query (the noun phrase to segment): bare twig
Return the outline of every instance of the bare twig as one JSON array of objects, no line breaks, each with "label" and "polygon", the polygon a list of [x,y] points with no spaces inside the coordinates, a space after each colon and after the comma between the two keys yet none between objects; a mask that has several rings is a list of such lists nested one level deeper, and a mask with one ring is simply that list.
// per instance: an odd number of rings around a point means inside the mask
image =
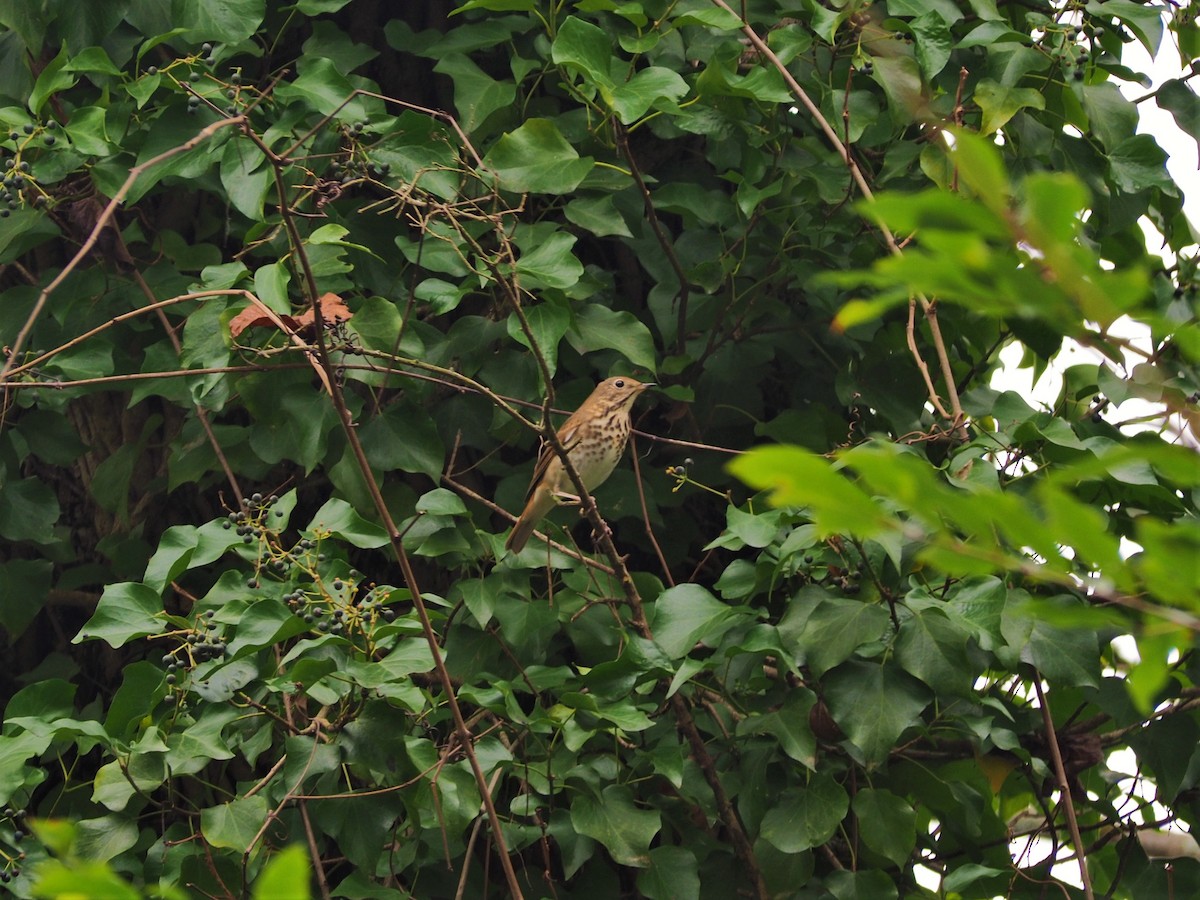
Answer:
[{"label": "bare twig", "polygon": [[[874,201],[874,193],[849,149],[806,92],[775,53],[748,23],[723,0],[710,0],[713,4],[741,18],[743,22],[742,31],[761,56],[770,61],[783,78],[797,100],[805,109],[846,164],[852,178],[867,201]],[[936,318],[934,302],[918,293],[916,297],[928,319],[931,334],[949,399],[949,413],[935,390],[930,389],[930,401],[939,412],[964,434],[964,415],[950,365],[947,349]],[[902,253],[891,230],[881,221],[878,227],[890,252],[896,256]],[[914,343],[910,343],[910,351],[923,367]]]},{"label": "bare twig", "polygon": [[1036,672],[1033,682],[1041,711],[1052,763],[1062,798],[1072,842],[1075,848],[1081,880],[1086,900],[1094,900],[1094,895],[1090,879],[1084,847],[1081,837],[1071,792],[1065,770],[1051,714],[1041,682],[1041,674]]}]

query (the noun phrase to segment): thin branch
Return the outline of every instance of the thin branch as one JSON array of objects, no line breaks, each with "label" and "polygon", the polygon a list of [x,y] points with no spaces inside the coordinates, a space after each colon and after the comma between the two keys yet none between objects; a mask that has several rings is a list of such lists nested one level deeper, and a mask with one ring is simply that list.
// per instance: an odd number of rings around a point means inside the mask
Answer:
[{"label": "thin branch", "polygon": [[1074,805],[1054,727],[1053,720],[1041,683],[1041,674],[1036,672],[1033,682],[1041,710],[1052,762],[1059,788],[1062,794],[1068,827],[1075,850],[1082,884],[1086,900],[1095,900],[1087,865],[1087,861],[1075,811]]},{"label": "thin branch", "polygon": [[614,130],[618,147],[629,163],[631,173],[641,193],[647,220],[667,260],[679,281],[679,289],[676,297],[677,311],[675,346],[675,353],[680,356],[686,352],[686,326],[689,296],[689,281],[677,256],[674,247],[666,234],[656,213],[652,198],[629,146],[627,133],[623,125],[614,121]]},{"label": "thin branch", "polygon": [[273,170],[280,211],[294,254],[300,265],[309,302],[314,313],[317,353],[313,363],[324,371],[324,383],[338,416],[338,420],[372,501],[383,525],[407,586],[454,722],[456,734],[471,768],[479,790],[511,896],[519,900],[523,897],[504,837],[499,816],[492,800],[485,775],[474,748],[474,738],[465,720],[418,582],[397,528],[362,446],[352,415],[347,406],[325,341],[323,320],[315,278],[289,203],[282,172],[287,161],[274,153],[248,125],[242,130],[266,157]]},{"label": "thin branch", "polygon": [[224,128],[243,123],[243,117],[237,116],[217,121],[204,128],[193,138],[131,168],[126,179],[109,202],[75,255],[49,284],[43,289],[12,344],[8,357],[0,367],[0,385],[5,382],[22,348],[27,341],[50,296],[78,266],[94,247],[102,230],[106,227],[132,186],[141,175],[158,164],[196,147]]},{"label": "thin branch", "polygon": [[[742,19],[742,30],[756,50],[777,69],[798,101],[805,109],[843,160],[864,197],[870,202],[874,202],[874,194],[852,154],[817,106],[775,53],[748,23],[723,0],[710,0],[713,4]],[[922,294],[915,294],[916,298],[928,318],[935,351],[938,356],[950,401],[950,413],[944,415],[953,422],[955,428],[963,430],[965,418],[951,370],[946,346],[933,311],[936,305]],[[878,227],[890,252],[894,255],[902,255],[901,250],[889,228],[881,222]],[[930,391],[930,400],[939,411],[945,409],[936,391]]]}]

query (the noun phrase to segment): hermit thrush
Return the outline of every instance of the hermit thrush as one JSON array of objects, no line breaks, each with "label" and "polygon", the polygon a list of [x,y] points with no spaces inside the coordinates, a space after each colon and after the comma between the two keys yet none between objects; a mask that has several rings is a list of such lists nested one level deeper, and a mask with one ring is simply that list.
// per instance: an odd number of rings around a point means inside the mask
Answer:
[{"label": "hermit thrush", "polygon": [[[609,477],[623,453],[631,429],[630,412],[633,403],[640,393],[652,385],[621,376],[603,380],[557,432],[558,438],[588,491],[592,491]],[[565,470],[558,455],[550,444],[542,443],[525,506],[506,543],[506,548],[517,553],[523,549],[537,524],[560,501],[578,501],[577,488]]]}]

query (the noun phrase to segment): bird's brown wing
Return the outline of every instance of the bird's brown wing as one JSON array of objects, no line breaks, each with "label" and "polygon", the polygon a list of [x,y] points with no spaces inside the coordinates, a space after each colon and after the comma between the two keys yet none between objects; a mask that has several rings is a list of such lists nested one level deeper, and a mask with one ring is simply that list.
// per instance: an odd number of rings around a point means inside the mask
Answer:
[{"label": "bird's brown wing", "polygon": [[[540,445],[539,452],[535,467],[525,498],[527,502],[545,475],[552,459],[556,456],[554,448],[542,438]],[[565,450],[569,452],[578,442],[580,438],[578,422],[574,413],[559,430],[557,435]]]}]

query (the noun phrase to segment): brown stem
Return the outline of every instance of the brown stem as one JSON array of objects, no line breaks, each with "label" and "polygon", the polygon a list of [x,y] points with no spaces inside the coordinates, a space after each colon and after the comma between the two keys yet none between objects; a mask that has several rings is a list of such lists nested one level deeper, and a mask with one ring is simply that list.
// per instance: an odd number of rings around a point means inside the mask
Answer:
[{"label": "brown stem", "polygon": [[1063,804],[1066,814],[1068,827],[1075,850],[1082,883],[1086,900],[1095,900],[1087,865],[1087,859],[1081,837],[1072,797],[1051,715],[1041,683],[1040,673],[1036,672],[1033,682],[1041,710],[1053,767],[1060,791],[1062,792]]},{"label": "brown stem", "polygon": [[[775,53],[743,18],[743,23],[743,32],[758,52],[772,64],[784,79],[792,93],[809,114],[844,161],[853,179],[868,202],[874,202],[874,193],[848,148],[816,105]],[[948,378],[946,382],[950,413],[942,413],[964,437],[965,435],[964,416],[954,379]],[[929,322],[936,354],[939,358],[943,374],[950,372],[948,353],[935,316]],[[879,230],[893,256],[902,253],[891,230],[884,223],[879,223]],[[919,293],[916,297],[926,315],[930,316],[932,302]],[[944,407],[936,391],[930,388],[930,401],[941,412]],[[724,0],[710,0],[713,4],[733,14],[738,15]],[[919,365],[924,365],[913,343],[909,347]]]},{"label": "brown stem", "polygon": [[647,219],[664,253],[679,282],[679,289],[677,295],[677,315],[675,345],[675,353],[681,356],[686,350],[686,326],[689,296],[689,282],[675,251],[657,216],[652,198],[629,146],[626,129],[619,123],[614,121],[614,128],[617,144],[630,165],[630,170],[642,196]]},{"label": "brown stem", "polygon": [[40,293],[37,300],[11,345],[8,357],[0,367],[0,384],[5,381],[52,293],[60,286],[90,252],[96,243],[102,230],[106,227],[134,183],[144,172],[174,156],[192,149],[207,140],[223,128],[243,122],[243,117],[235,116],[212,123],[188,141],[167,150],[131,168],[128,176],[99,216],[87,237],[75,255]]},{"label": "brown stem", "polygon": [[272,167],[281,215],[295,255],[301,267],[308,299],[314,314],[314,325],[317,337],[314,365],[323,370],[325,386],[337,413],[341,427],[377,513],[384,526],[418,617],[454,722],[456,735],[472,770],[488,819],[510,895],[520,900],[523,896],[502,831],[500,819],[491,797],[487,780],[474,749],[473,736],[466,723],[419,585],[399,532],[385,501],[364,450],[328,353],[315,278],[293,215],[287,201],[287,192],[283,177],[284,159],[275,154],[256,133],[246,126],[243,131],[265,156]]}]

